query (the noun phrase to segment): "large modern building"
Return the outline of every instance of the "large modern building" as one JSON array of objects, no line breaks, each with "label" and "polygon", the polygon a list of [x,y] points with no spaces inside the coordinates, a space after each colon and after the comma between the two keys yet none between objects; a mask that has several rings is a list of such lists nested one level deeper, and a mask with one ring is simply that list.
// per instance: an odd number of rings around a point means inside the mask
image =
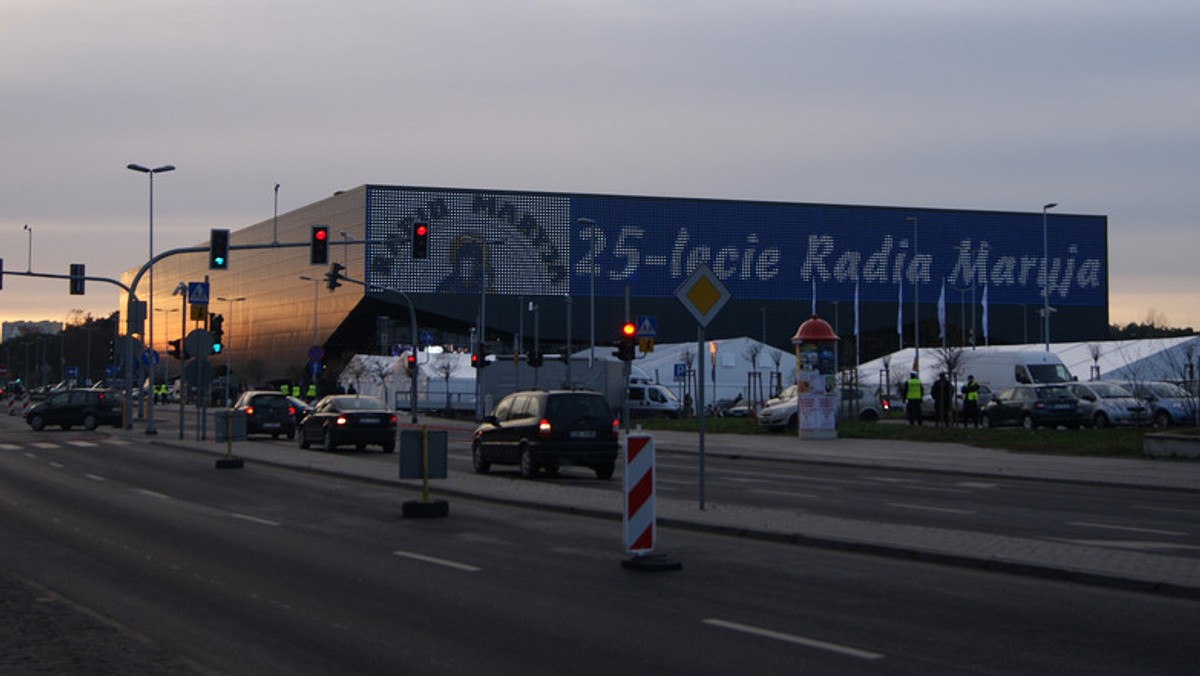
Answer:
[{"label": "large modern building", "polygon": [[[172,295],[183,283],[209,281],[209,312],[222,315],[228,361],[240,378],[254,382],[299,378],[314,352],[334,362],[352,352],[393,353],[417,341],[468,350],[481,323],[488,351],[499,355],[532,350],[536,339],[543,353],[585,349],[593,342],[607,353],[624,318],[649,317],[659,342],[696,340],[697,323],[676,297],[678,287],[699,265],[708,265],[732,296],[706,330],[707,337],[751,336],[785,348],[798,325],[816,310],[846,340],[842,362],[852,364],[856,349],[862,360],[915,343],[984,344],[1037,342],[1044,339],[1043,306],[1050,305],[1052,341],[1102,339],[1108,328],[1107,217],[1050,212],[1010,212],[364,185],[234,232],[228,270],[210,270],[205,252],[165,256],[155,266],[153,346],[165,355],[168,342],[198,326],[183,309],[184,295]],[[326,283],[327,266],[310,265],[308,243],[313,225],[328,225],[331,240],[330,263],[342,264],[349,279],[331,292]],[[413,224],[429,225],[428,257],[413,258]],[[419,330],[411,336],[408,301],[414,306]],[[143,275],[134,294],[148,298],[147,279]]]}]

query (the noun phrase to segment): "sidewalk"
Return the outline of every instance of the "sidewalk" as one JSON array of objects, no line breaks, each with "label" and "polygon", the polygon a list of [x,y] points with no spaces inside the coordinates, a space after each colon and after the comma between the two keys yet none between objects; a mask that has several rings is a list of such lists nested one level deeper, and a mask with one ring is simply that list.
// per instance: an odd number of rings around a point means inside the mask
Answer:
[{"label": "sidewalk", "polygon": [[[689,529],[991,569],[1200,599],[1200,560],[1048,540],[1000,536],[985,533],[808,515],[789,510],[763,509],[728,503],[708,503],[702,512],[695,501],[658,498],[657,513],[660,526]],[[1066,457],[1013,453],[953,444],[924,444],[870,440],[801,441],[790,435],[709,435],[705,439],[706,454],[882,467],[1177,490],[1200,492],[1200,462]],[[621,519],[620,493],[582,491],[548,482],[513,480],[453,471],[448,479],[431,482],[434,498],[465,497]],[[285,445],[233,442],[233,455],[244,460],[400,485],[415,499],[420,495],[420,481],[399,481],[397,464],[372,461],[355,454],[303,451]],[[217,455],[226,453],[225,442],[179,440],[176,427],[160,427],[158,436],[144,436],[144,425],[115,433],[165,446],[180,446]],[[659,453],[698,454],[696,433],[654,432]],[[475,424],[421,417],[423,425],[451,431],[452,453],[462,453],[459,443]]]}]

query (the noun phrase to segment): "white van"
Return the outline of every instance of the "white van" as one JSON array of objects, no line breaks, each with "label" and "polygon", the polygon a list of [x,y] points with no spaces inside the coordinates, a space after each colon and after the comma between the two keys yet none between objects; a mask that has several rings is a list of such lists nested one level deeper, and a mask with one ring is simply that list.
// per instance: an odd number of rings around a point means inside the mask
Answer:
[{"label": "white van", "polygon": [[1067,383],[1076,380],[1058,356],[1051,352],[1035,350],[1011,350],[981,349],[965,352],[962,364],[962,373],[972,375],[980,384],[990,387],[992,391],[997,391],[1021,384]]},{"label": "white van", "polygon": [[682,404],[673,392],[668,388],[662,385],[639,381],[631,383],[628,389],[628,403],[631,417],[666,417],[677,418],[681,415]]}]

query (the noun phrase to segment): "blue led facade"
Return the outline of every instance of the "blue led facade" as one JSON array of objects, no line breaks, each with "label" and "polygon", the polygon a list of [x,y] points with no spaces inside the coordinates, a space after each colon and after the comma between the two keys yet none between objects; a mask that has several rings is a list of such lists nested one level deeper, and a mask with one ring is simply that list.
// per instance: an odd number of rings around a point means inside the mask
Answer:
[{"label": "blue led facade", "polygon": [[[667,299],[699,264],[708,264],[738,300],[811,300],[814,287],[819,300],[852,300],[857,289],[862,302],[896,302],[901,284],[908,299],[917,283],[922,300],[933,302],[942,288],[987,290],[994,305],[1034,305],[1042,303],[1043,278],[1049,277],[1050,304],[1061,307],[1106,308],[1108,295],[1107,217],[1050,213],[1048,217],[1048,267],[1043,257],[1041,213],[906,208],[377,186],[367,186],[366,221],[368,240],[388,243],[368,245],[367,272],[369,283],[416,293],[478,293],[482,279],[480,262],[486,259],[487,294],[522,296],[587,296],[593,273],[597,297],[620,297],[628,285],[637,298]],[[416,261],[408,255],[411,226],[416,219],[430,224],[430,258]]]}]

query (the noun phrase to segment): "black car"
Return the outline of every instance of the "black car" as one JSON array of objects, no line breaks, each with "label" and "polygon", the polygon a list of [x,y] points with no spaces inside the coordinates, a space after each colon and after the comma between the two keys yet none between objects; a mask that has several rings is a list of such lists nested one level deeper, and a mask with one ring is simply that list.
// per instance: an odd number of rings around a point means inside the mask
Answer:
[{"label": "black car", "polygon": [[93,430],[100,425],[120,426],[122,422],[122,398],[116,391],[93,389],[68,389],[51,394],[46,400],[35,405],[25,414],[25,420],[33,430],[42,430],[48,425],[57,425],[64,429],[69,429],[74,426],[81,426],[88,430]]},{"label": "black car", "polygon": [[618,435],[619,423],[605,397],[598,392],[579,390],[518,391],[501,399],[491,414],[475,429],[472,447],[473,466],[477,473],[486,473],[493,463],[519,465],[521,477],[530,478],[543,468],[553,472],[560,466],[573,465],[590,467],[600,479],[609,479],[614,471],[619,448]]},{"label": "black car", "polygon": [[387,453],[394,452],[397,432],[397,417],[377,397],[352,395],[329,395],[318,401],[300,423],[297,436],[300,449],[307,449],[312,444],[319,444],[324,451],[333,451],[337,446],[352,445],[358,450],[363,450],[369,445],[379,445]]},{"label": "black car", "polygon": [[246,434],[265,434],[275,438],[283,436],[290,440],[294,439],[296,430],[295,409],[288,397],[277,391],[248,391],[243,393],[234,405],[234,410],[242,412],[245,416]]},{"label": "black car", "polygon": [[1077,400],[1067,385],[1019,385],[997,392],[981,411],[981,423],[985,428],[1003,425],[1019,425],[1027,429],[1043,426],[1055,427],[1060,425],[1076,430],[1081,424]]}]

